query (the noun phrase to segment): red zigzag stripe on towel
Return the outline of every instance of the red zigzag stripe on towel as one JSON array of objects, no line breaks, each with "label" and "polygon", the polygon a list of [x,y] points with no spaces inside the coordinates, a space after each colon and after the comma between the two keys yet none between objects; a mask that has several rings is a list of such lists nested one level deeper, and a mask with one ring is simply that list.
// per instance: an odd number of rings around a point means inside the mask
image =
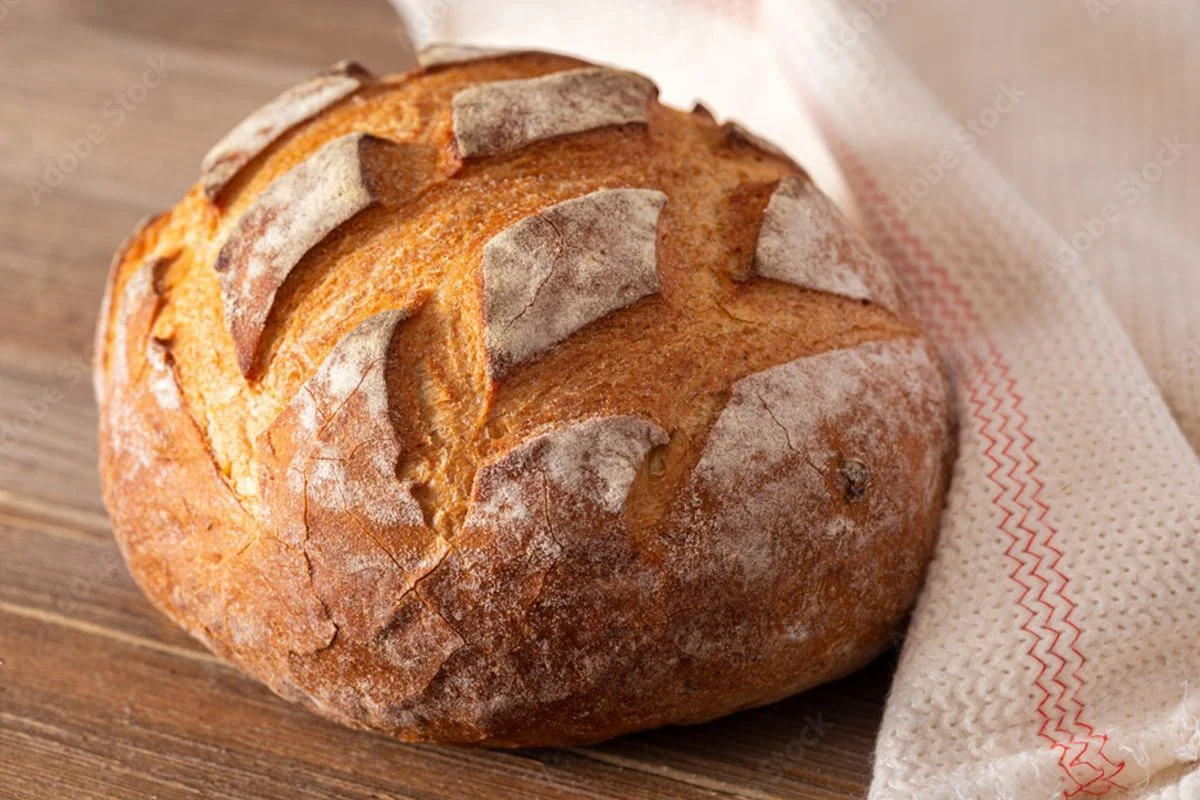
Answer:
[{"label": "red zigzag stripe on towel", "polygon": [[1069,578],[1059,566],[1064,553],[1052,543],[1057,532],[1049,518],[1049,509],[1041,497],[1044,487],[1037,474],[1038,460],[1032,455],[1034,441],[1010,365],[988,335],[970,301],[916,237],[870,172],[820,113],[820,108],[810,99],[810,104],[842,165],[847,168],[849,183],[863,194],[862,208],[871,218],[878,244],[890,259],[907,268],[905,277],[921,290],[911,294],[919,300],[923,321],[942,349],[954,359],[976,434],[984,445],[983,456],[991,466],[987,478],[994,488],[993,500],[1003,516],[999,526],[1011,541],[1004,554],[1015,563],[1009,577],[1022,589],[1018,602],[1026,616],[1021,628],[1031,639],[1029,655],[1039,667],[1035,687],[1040,694],[1037,711],[1041,724],[1038,734],[1058,753],[1058,764],[1073,786],[1063,791],[1065,799],[1084,794],[1098,796],[1123,787],[1115,780],[1126,764],[1113,762],[1104,752],[1108,739],[1084,720],[1085,707],[1079,691],[1086,685],[1082,674],[1086,659],[1078,647],[1081,630],[1072,618],[1078,607],[1068,594]]}]

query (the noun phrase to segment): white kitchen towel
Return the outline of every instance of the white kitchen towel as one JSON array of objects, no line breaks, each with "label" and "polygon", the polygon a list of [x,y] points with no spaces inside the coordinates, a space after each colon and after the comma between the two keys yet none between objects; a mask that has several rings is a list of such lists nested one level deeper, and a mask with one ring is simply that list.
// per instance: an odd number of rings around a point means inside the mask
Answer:
[{"label": "white kitchen towel", "polygon": [[736,117],[792,150],[857,217],[906,283],[919,313],[953,365],[959,397],[960,453],[939,546],[905,643],[878,740],[871,799],[1200,798],[1200,550],[1200,464],[1180,425],[1200,444],[1200,230],[1200,176],[1192,146],[1200,131],[1200,12],[1195,4],[1125,0],[1010,0],[992,5],[948,0],[611,0],[603,4],[581,1],[398,0],[415,37],[562,49],[641,70],[661,83],[665,100],[682,103],[698,97],[722,114]]}]

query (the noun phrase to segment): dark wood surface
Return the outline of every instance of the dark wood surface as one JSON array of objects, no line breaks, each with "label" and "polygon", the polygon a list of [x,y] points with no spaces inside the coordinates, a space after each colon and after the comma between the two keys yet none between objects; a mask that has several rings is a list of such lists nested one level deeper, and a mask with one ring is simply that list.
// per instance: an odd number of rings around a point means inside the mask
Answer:
[{"label": "dark wood surface", "polygon": [[195,179],[204,150],[243,115],[276,92],[341,57],[354,56],[378,72],[401,70],[412,60],[385,2],[121,0],[0,0],[0,583],[0,797],[7,798],[628,798],[799,798],[837,800],[864,796],[870,753],[894,656],[890,653],[856,676],[775,705],[699,726],[655,731],[592,747],[558,751],[496,752],[410,745],[339,728],[285,702],[218,660],[155,612],[132,584],[111,538],[95,474],[95,414],[87,369],[93,325],[110,253],[142,215],[172,205]]}]

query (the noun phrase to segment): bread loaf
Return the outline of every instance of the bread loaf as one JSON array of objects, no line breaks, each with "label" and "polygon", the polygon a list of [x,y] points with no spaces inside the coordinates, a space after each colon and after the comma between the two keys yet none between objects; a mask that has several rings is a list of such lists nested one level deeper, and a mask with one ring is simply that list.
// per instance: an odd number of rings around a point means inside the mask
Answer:
[{"label": "bread loaf", "polygon": [[518,746],[581,744],[660,724],[691,723],[772,701],[855,670],[883,649],[914,597],[934,540],[953,449],[948,387],[937,356],[908,313],[895,277],[785,153],[735,124],[662,106],[647,78],[552,54],[437,47],[409,74],[382,78],[341,63],[253,113],[204,159],[200,183],[174,208],[145,222],[114,259],[97,335],[96,383],[101,415],[101,474],[115,534],[135,579],[158,607],[220,655],[287,697],[343,723],[415,740]]}]

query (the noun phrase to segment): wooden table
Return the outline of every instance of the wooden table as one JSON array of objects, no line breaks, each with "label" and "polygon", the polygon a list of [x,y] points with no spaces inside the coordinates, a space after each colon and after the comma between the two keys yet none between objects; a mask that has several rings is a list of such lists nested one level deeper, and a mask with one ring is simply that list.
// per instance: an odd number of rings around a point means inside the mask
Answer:
[{"label": "wooden table", "polygon": [[379,72],[401,70],[412,60],[385,2],[120,0],[0,0],[0,675],[0,798],[533,798],[856,798],[866,791],[871,750],[894,657],[891,653],[858,675],[776,705],[703,725],[630,736],[604,745],[558,751],[490,752],[406,744],[342,729],[287,703],[219,661],[152,609],[127,575],[110,535],[95,472],[95,414],[87,369],[93,326],[110,253],[142,214],[172,205],[197,177],[206,148],[254,106],[326,64],[351,54]]}]

